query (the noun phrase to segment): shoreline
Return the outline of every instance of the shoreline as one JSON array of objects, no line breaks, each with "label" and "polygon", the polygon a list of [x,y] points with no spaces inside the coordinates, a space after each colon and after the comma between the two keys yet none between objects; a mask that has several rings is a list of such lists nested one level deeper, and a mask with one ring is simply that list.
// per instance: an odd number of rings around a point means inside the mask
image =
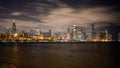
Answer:
[{"label": "shoreline", "polygon": [[0,43],[110,43],[114,42],[119,43],[120,41],[61,41],[63,42],[59,41],[55,42],[56,41],[0,41]]}]

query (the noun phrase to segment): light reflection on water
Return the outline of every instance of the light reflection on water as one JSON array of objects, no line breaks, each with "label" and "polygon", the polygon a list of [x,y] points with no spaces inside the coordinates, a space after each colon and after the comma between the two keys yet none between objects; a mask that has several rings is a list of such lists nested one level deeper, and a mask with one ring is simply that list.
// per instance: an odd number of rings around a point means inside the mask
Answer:
[{"label": "light reflection on water", "polygon": [[17,66],[19,63],[20,62],[19,57],[19,52],[17,43],[14,43],[12,48],[11,57],[11,61],[10,68],[17,68]]},{"label": "light reflection on water", "polygon": [[118,46],[119,42],[118,44],[114,43],[7,43],[9,44],[4,44],[0,45],[0,68],[115,68],[118,64],[119,58],[120,46]]}]

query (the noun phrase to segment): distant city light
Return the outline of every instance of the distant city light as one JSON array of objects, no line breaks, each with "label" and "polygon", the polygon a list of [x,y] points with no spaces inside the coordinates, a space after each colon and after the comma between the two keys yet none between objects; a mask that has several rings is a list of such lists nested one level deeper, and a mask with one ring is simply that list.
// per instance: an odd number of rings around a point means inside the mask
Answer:
[{"label": "distant city light", "polygon": [[15,32],[14,37],[17,37],[19,35],[16,33]]},{"label": "distant city light", "polygon": [[[20,42],[26,41],[30,42],[31,40],[31,42],[36,41],[42,41],[42,42],[46,41],[50,42],[48,41],[59,42],[84,42],[82,41],[86,42],[90,42],[88,41],[93,42],[108,42],[112,41],[112,35],[107,31],[109,30],[100,31],[102,32],[97,32],[94,26],[96,25],[93,24],[91,25],[92,29],[91,27],[91,32],[89,32],[89,33],[84,30],[86,29],[84,29],[78,25],[74,25],[71,27],[69,27],[65,33],[59,33],[61,32],[57,33],[52,33],[52,30],[50,29],[49,28],[48,32],[44,32],[38,29],[36,30],[31,30],[27,32],[24,30],[18,33],[17,30],[16,23],[15,25],[16,21],[14,20],[13,19],[12,31],[9,30],[11,29],[7,27],[6,29],[6,33],[3,34],[2,32],[0,35],[0,41],[22,41]],[[118,36],[118,40],[120,41],[120,33]]]}]

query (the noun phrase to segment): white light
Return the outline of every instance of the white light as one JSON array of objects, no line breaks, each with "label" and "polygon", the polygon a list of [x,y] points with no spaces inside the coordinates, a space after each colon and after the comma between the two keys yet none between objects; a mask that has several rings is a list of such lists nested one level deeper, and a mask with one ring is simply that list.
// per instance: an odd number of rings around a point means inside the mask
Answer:
[{"label": "white light", "polygon": [[19,35],[16,33],[15,32],[14,37],[17,37]]}]

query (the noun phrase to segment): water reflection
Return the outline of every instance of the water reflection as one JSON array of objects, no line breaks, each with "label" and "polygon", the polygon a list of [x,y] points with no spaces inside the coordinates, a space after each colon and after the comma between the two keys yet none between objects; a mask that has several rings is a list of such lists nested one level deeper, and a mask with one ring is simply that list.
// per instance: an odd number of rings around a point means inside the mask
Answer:
[{"label": "water reflection", "polygon": [[15,64],[10,64],[10,67],[8,68],[17,68]]},{"label": "water reflection", "polygon": [[17,43],[13,43],[13,45],[11,53],[11,62],[10,66],[9,64],[10,68],[19,68],[17,67],[20,63],[19,55],[19,51],[18,44]]},{"label": "water reflection", "polygon": [[[119,51],[120,53],[120,46],[113,46],[117,44],[105,43],[89,43],[91,44],[85,43],[70,43],[72,44],[64,43],[52,43],[49,44],[45,43],[12,43],[6,46],[0,46],[0,68],[114,68],[117,62],[115,61],[120,59],[115,57],[119,57],[118,54]],[[5,43],[4,45],[6,45]]]}]

